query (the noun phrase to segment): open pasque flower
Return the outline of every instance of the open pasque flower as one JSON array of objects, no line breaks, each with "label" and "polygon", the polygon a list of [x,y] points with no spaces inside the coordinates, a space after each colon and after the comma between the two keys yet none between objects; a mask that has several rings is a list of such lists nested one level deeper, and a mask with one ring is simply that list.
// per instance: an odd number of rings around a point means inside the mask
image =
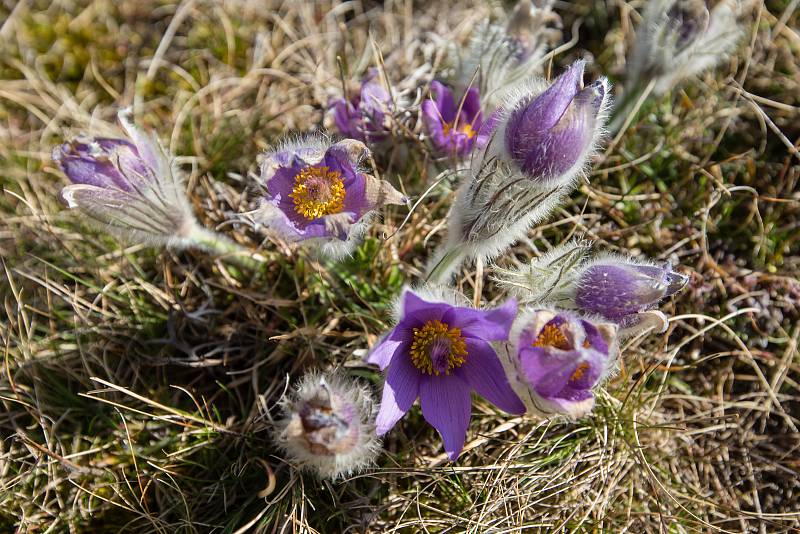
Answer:
[{"label": "open pasque flower", "polygon": [[179,170],[155,138],[140,131],[129,121],[130,110],[121,110],[118,116],[128,138],[98,138],[78,137],[54,149],[53,157],[72,183],[62,189],[60,196],[68,208],[78,210],[121,237],[150,244],[178,247],[201,246],[211,233],[199,227],[188,202]]},{"label": "open pasque flower", "polygon": [[487,143],[491,126],[488,122],[484,123],[480,107],[480,98],[478,89],[473,87],[469,88],[461,101],[457,102],[451,90],[440,82],[434,80],[431,84],[431,92],[435,97],[424,101],[421,107],[423,121],[433,144],[440,153],[456,157],[463,157],[467,155],[476,147],[482,147]]},{"label": "open pasque flower", "polygon": [[434,297],[407,289],[400,298],[399,320],[396,325],[371,351],[368,361],[377,365],[386,372],[382,401],[376,423],[378,436],[387,433],[419,398],[424,418],[439,431],[449,458],[455,461],[463,447],[470,418],[472,389],[508,413],[524,413],[524,406],[510,386],[498,357],[489,342],[508,339],[509,329],[516,313],[516,301],[510,300],[497,309],[479,310],[456,304],[454,294],[444,294]]},{"label": "open pasque flower", "polygon": [[374,404],[368,389],[351,379],[337,374],[312,372],[305,375],[292,392],[282,400],[282,416],[275,424],[275,439],[291,460],[300,467],[311,471],[321,478],[336,478],[353,473],[372,463],[380,447],[374,433]]},{"label": "open pasque flower", "polygon": [[469,176],[459,188],[448,226],[446,250],[437,256],[429,270],[433,281],[446,279],[464,258],[494,258],[515,241],[524,236],[533,224],[540,221],[554,209],[573,188],[578,176],[584,171],[602,135],[608,104],[608,83],[602,78],[585,87],[583,83],[585,61],[578,61],[549,85],[542,82],[531,83],[520,95],[510,98],[500,114],[496,128],[483,152],[473,159]]},{"label": "open pasque flower", "polygon": [[578,417],[590,412],[594,404],[593,390],[606,375],[615,361],[616,348],[616,326],[612,324],[596,323],[567,312],[544,310],[535,310],[522,313],[515,323],[511,335],[511,342],[501,354],[513,387],[530,412],[545,416],[560,415]]},{"label": "open pasque flower", "polygon": [[391,96],[384,86],[376,79],[377,73],[374,69],[362,82],[360,88],[351,95],[349,99],[341,98],[333,99],[329,104],[335,125],[341,134],[347,137],[365,142],[378,142],[385,138],[387,130],[387,121],[392,105]]},{"label": "open pasque flower", "polygon": [[385,204],[404,204],[407,200],[386,181],[379,180],[360,169],[360,163],[368,157],[369,151],[363,143],[349,139],[330,145],[318,139],[286,146],[265,156],[261,176],[263,192],[262,206],[252,214],[255,221],[268,227],[289,242],[304,242],[317,244],[323,254],[335,258],[345,255],[359,242],[369,225],[371,213]]}]

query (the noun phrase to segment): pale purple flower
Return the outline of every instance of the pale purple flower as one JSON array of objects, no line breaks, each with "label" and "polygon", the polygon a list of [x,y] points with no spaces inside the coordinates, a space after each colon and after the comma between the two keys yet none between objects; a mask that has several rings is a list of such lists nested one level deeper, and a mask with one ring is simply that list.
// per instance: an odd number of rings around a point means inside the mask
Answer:
[{"label": "pale purple flower", "polygon": [[305,375],[293,391],[282,400],[282,417],[275,422],[275,440],[293,463],[314,473],[321,478],[336,478],[353,473],[372,463],[380,447],[374,432],[374,403],[368,389],[353,380],[339,374],[311,372]]},{"label": "pale purple flower", "polygon": [[441,83],[435,80],[431,84],[431,91],[433,98],[424,101],[421,107],[422,119],[432,143],[439,152],[443,154],[458,157],[463,157],[467,155],[476,147],[482,147],[488,142],[492,120],[484,122],[480,106],[480,98],[478,89],[473,87],[469,88],[461,101],[456,101],[452,91]]},{"label": "pale purple flower", "polygon": [[558,183],[571,180],[575,170],[585,166],[587,156],[594,146],[602,123],[599,118],[603,112],[608,88],[605,79],[597,80],[585,88],[583,84],[585,61],[578,61],[569,68],[543,92],[536,96],[523,97],[516,102],[508,115],[503,131],[506,156],[517,165],[523,174],[540,183]]},{"label": "pale purple flower", "polygon": [[472,389],[508,413],[524,413],[524,406],[509,384],[491,341],[506,340],[516,312],[516,301],[510,300],[497,309],[480,310],[459,306],[436,298],[424,299],[413,290],[406,290],[401,297],[399,319],[396,325],[371,351],[367,361],[378,365],[386,374],[382,401],[376,423],[378,436],[387,433],[419,398],[423,417],[440,432],[448,457],[455,461],[463,448],[470,419]]},{"label": "pale purple flower", "polygon": [[360,168],[360,162],[368,157],[369,151],[363,143],[349,138],[329,146],[322,142],[313,141],[287,146],[267,155],[262,166],[261,185],[264,191],[261,208],[252,214],[255,221],[268,227],[288,242],[312,241],[321,245],[324,254],[336,257],[347,253],[367,229],[372,212],[385,204],[404,204],[407,200],[387,182],[375,178]]},{"label": "pale purple flower", "polygon": [[624,326],[634,320],[632,316],[655,307],[664,298],[672,295],[684,288],[689,278],[673,270],[668,262],[659,265],[649,264],[611,256],[607,256],[590,262],[578,270],[574,281],[575,287],[574,301],[578,308],[588,313],[594,314]]},{"label": "pale purple flower", "polygon": [[391,95],[379,81],[375,79],[377,73],[371,73],[362,83],[358,91],[351,95],[350,99],[340,98],[331,100],[328,107],[332,112],[334,123],[339,132],[346,137],[366,142],[377,142],[382,140],[386,137],[387,129],[387,122],[392,106]]},{"label": "pale purple flower", "polygon": [[73,184],[62,188],[60,196],[68,208],[78,210],[122,237],[154,244],[182,247],[197,244],[198,240],[207,239],[210,234],[198,226],[187,199],[179,171],[171,158],[153,137],[145,134],[134,127],[129,118],[129,110],[119,112],[119,120],[129,138],[79,137],[54,148],[53,157]]},{"label": "pale purple flower", "polygon": [[594,402],[593,390],[612,367],[616,352],[616,325],[595,323],[565,311],[533,310],[522,314],[515,323],[511,336],[512,342],[504,358],[514,388],[530,412],[547,416],[555,414],[578,417],[587,413],[592,409]]}]

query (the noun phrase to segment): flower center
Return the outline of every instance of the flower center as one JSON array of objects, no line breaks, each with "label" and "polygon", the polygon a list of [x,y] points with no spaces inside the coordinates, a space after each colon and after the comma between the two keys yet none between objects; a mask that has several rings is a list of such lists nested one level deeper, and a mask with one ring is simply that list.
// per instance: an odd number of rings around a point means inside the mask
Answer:
[{"label": "flower center", "polygon": [[581,362],[575,370],[570,377],[569,382],[574,382],[580,380],[588,369],[589,368],[589,364],[585,362]]},{"label": "flower center", "polygon": [[559,327],[553,324],[546,324],[532,344],[533,347],[551,347],[562,350],[570,350],[571,348],[567,338]]},{"label": "flower center", "polygon": [[412,345],[410,350],[412,363],[424,373],[431,375],[449,374],[452,369],[459,367],[464,363],[467,355],[466,344],[459,328],[450,328],[447,324],[437,320],[428,321],[420,328],[414,328]]},{"label": "flower center", "polygon": [[465,135],[471,140],[476,134],[470,123],[463,123],[457,127],[452,123],[443,123],[443,131],[444,135],[449,135],[451,131],[455,130],[457,133],[459,132]]},{"label": "flower center", "polygon": [[326,166],[312,166],[301,170],[295,177],[295,184],[289,197],[294,201],[295,212],[310,221],[328,215],[340,213],[344,207],[345,190],[340,172],[331,170]]}]

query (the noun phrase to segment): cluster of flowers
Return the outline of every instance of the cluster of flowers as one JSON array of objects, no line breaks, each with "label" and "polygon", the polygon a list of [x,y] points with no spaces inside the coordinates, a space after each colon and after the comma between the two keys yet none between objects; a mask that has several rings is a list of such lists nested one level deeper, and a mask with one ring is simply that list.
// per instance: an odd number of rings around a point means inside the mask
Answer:
[{"label": "cluster of flowers", "polygon": [[[390,431],[419,398],[423,417],[440,432],[448,457],[454,461],[463,449],[469,424],[473,391],[510,414],[578,417],[592,410],[595,389],[615,368],[621,339],[650,330],[665,331],[668,319],[654,307],[684,286],[688,279],[665,264],[605,254],[592,255],[588,242],[570,241],[517,271],[496,269],[498,283],[513,297],[493,309],[475,309],[451,285],[453,275],[464,261],[494,260],[548,215],[573,190],[602,139],[609,117],[610,87],[605,77],[584,84],[585,62],[579,59],[549,83],[538,75],[560,21],[548,1],[520,1],[504,25],[486,24],[464,50],[453,49],[451,78],[431,81],[417,110],[424,137],[444,165],[466,162],[449,216],[447,239],[433,255],[424,282],[403,291],[396,305],[396,325],[373,347],[366,360],[386,373],[380,407],[376,410],[368,389],[337,373],[308,374],[283,401],[283,415],[276,424],[276,440],[294,462],[324,477],[339,477],[370,463],[379,449],[377,437]],[[403,109],[377,71],[371,71],[356,92],[330,101],[332,121],[345,139],[334,143],[322,137],[287,143],[262,157],[259,207],[246,215],[278,237],[335,260],[347,255],[362,239],[379,207],[409,202],[391,183],[374,177],[370,148],[390,141],[393,117]],[[128,139],[79,137],[55,149],[54,158],[72,182],[60,193],[65,203],[127,238],[170,247],[196,247],[218,253],[237,254],[235,243],[198,225],[174,162],[154,138],[135,129],[126,111],[119,115]],[[723,0],[711,11],[701,0],[660,0],[648,4],[633,53],[629,84],[667,90],[683,77],[714,64],[729,47],[736,30],[729,28],[722,43],[721,26],[738,12],[738,3]]]}]

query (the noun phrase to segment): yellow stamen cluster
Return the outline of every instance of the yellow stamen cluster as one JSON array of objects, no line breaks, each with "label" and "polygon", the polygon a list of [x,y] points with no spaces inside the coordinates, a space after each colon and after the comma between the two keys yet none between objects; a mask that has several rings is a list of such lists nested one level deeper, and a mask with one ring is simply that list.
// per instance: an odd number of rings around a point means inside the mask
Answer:
[{"label": "yellow stamen cluster", "polygon": [[551,347],[563,350],[570,350],[571,348],[568,340],[560,328],[553,324],[547,324],[538,335],[532,345],[534,347]]},{"label": "yellow stamen cluster", "polygon": [[345,189],[340,172],[331,170],[326,166],[312,166],[304,169],[297,174],[295,178],[296,183],[289,196],[294,202],[295,211],[309,221],[328,215],[340,213],[344,209]]},{"label": "yellow stamen cluster", "polygon": [[470,139],[471,139],[477,134],[470,123],[465,123],[457,127],[452,123],[443,123],[443,132],[446,136],[453,130],[459,131],[464,134]]},{"label": "yellow stamen cluster", "polygon": [[570,377],[569,381],[572,382],[579,380],[584,374],[589,367],[589,364],[585,362],[581,362]]},{"label": "yellow stamen cluster", "polygon": [[466,344],[459,328],[450,328],[447,324],[437,320],[428,321],[420,328],[414,328],[412,345],[410,350],[412,363],[424,373],[431,375],[441,375],[440,370],[434,366],[431,356],[431,351],[437,344],[442,343],[448,347],[446,376],[453,369],[461,366],[465,361],[467,355]]}]

